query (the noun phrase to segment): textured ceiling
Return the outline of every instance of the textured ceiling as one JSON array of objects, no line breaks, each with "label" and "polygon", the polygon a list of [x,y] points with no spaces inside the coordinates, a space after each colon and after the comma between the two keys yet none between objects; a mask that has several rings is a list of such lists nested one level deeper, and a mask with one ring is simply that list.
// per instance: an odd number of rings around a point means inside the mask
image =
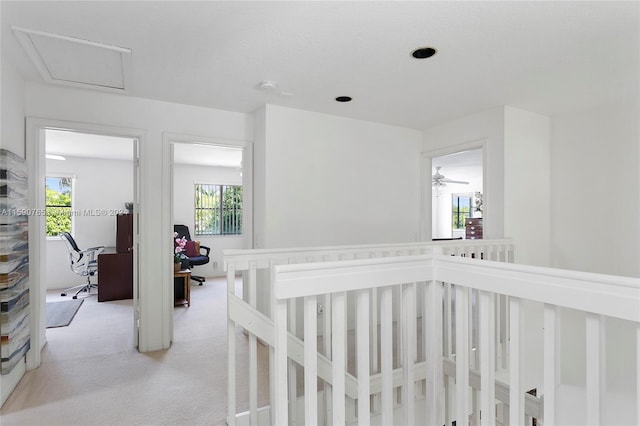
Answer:
[{"label": "textured ceiling", "polygon": [[[132,80],[129,95],[240,112],[250,112],[267,103],[422,129],[449,119],[501,105],[509,105],[548,115],[584,108],[639,94],[639,2],[564,2],[544,1],[522,2],[442,2],[424,1],[402,2],[212,2],[100,1],[69,2],[1,1],[3,60],[9,59],[28,80],[42,81],[9,28],[15,26],[59,34],[132,49]],[[411,58],[410,51],[419,46],[433,46],[439,50],[433,58],[421,61]],[[257,89],[261,80],[275,80],[279,87],[274,93]],[[338,104],[332,99],[342,94],[354,97],[352,103]]]}]

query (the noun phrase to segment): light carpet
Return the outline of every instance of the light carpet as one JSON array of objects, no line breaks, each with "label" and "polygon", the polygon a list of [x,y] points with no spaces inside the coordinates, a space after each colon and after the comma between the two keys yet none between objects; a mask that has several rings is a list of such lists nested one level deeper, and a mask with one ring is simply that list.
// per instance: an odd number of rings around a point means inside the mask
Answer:
[{"label": "light carpet", "polygon": [[46,302],[46,327],[48,328],[65,327],[69,325],[75,316],[85,299],[78,299],[74,300],[68,300],[52,302]]},{"label": "light carpet", "polygon": [[[42,352],[42,363],[38,369],[28,371],[0,411],[1,426],[80,425],[225,425],[227,393],[227,357],[226,280],[209,278],[203,286],[191,285],[191,307],[178,306],[174,310],[174,340],[170,349],[140,354],[133,346],[133,312],[131,299],[98,303],[95,297],[86,298],[82,308],[68,327],[46,329],[47,343]],[[239,412],[248,409],[248,368],[241,367],[248,364],[248,338],[237,328],[236,335],[238,377],[237,407]],[[259,406],[268,404],[268,349],[259,344],[259,362],[264,373],[259,379]],[[48,301],[62,299],[55,290],[47,294]]]}]

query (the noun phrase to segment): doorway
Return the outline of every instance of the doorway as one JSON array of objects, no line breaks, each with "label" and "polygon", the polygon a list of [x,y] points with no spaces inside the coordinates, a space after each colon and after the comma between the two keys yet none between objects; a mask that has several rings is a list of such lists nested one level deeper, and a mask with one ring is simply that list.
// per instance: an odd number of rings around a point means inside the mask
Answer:
[{"label": "doorway", "polygon": [[465,224],[467,218],[482,218],[484,214],[485,172],[485,140],[470,143],[428,153],[422,153],[422,195],[423,199],[422,210],[422,237],[424,241],[455,239],[466,239]]},{"label": "doorway", "polygon": [[[67,287],[84,282],[87,278],[74,274],[70,269],[69,253],[57,233],[69,230],[81,249],[98,246],[116,247],[116,216],[131,209],[132,218],[138,217],[138,151],[143,135],[140,131],[56,120],[27,118],[27,155],[33,166],[29,176],[31,184],[30,204],[46,214],[33,216],[29,226],[31,245],[30,277],[32,282],[40,284],[32,289],[32,347],[41,349],[46,341],[46,306],[47,292],[62,291]],[[138,239],[137,220],[132,220],[132,298],[130,311],[131,341],[136,348],[138,344],[137,314],[138,254],[136,248]],[[48,210],[50,200],[47,196],[47,183],[52,186],[64,180],[67,205],[66,219],[61,223],[47,223],[47,218],[52,216]],[[34,350],[27,355],[28,368],[36,368],[40,362],[40,350]],[[92,294],[80,293],[78,299],[90,297],[93,303],[97,296],[94,289]],[[62,187],[49,187],[49,191],[54,193]]]},{"label": "doorway", "polygon": [[[175,225],[183,225],[182,229],[188,229],[191,240],[197,241],[199,247],[209,248],[208,263],[191,267],[191,278],[199,278],[190,280],[190,304],[198,304],[198,291],[207,286],[207,278],[225,277],[223,252],[227,250],[251,248],[253,237],[252,204],[252,144],[241,141],[228,141],[202,137],[166,134],[164,140],[168,147],[170,162],[170,193],[168,197],[171,201],[171,232]],[[184,284],[175,278],[175,272],[172,278],[174,298],[179,301]],[[180,304],[171,310],[174,320],[177,310],[190,309]],[[171,330],[171,341],[175,339]],[[200,254],[204,254],[205,250],[200,250]]]},{"label": "doorway", "polygon": [[481,201],[483,192],[482,159],[482,149],[471,149],[432,158],[432,207],[433,211],[432,220],[432,239],[459,238],[465,239],[465,218],[482,217],[482,208]]}]

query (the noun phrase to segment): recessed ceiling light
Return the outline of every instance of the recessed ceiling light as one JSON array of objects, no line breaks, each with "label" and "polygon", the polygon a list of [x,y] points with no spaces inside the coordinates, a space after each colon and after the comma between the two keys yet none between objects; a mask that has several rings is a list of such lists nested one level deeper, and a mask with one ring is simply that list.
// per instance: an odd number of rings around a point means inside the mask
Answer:
[{"label": "recessed ceiling light", "polygon": [[351,97],[347,96],[339,96],[334,99],[338,102],[349,102],[353,99]]},{"label": "recessed ceiling light", "polygon": [[411,55],[415,58],[418,59],[423,59],[428,58],[436,54],[437,50],[435,48],[429,47],[422,47],[414,50]]},{"label": "recessed ceiling light", "polygon": [[48,159],[64,161],[66,160],[66,158],[60,155],[46,154],[46,158]]}]

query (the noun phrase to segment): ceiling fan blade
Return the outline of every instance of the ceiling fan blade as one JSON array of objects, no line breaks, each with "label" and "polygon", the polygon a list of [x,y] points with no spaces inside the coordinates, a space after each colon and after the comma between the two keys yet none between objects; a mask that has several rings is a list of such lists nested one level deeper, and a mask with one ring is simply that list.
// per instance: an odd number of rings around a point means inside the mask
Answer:
[{"label": "ceiling fan blade", "polygon": [[469,182],[463,181],[458,181],[445,178],[440,180],[442,181],[441,182],[453,183],[460,184],[469,184]]}]

